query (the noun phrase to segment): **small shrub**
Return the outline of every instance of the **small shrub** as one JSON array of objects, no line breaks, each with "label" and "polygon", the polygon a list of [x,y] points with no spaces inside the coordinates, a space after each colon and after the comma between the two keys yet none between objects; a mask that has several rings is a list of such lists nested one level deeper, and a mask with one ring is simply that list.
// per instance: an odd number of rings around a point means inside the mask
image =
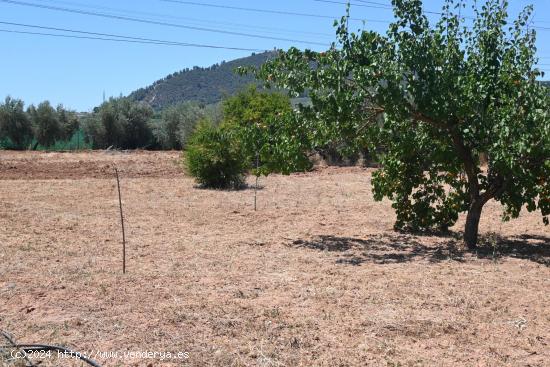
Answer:
[{"label": "small shrub", "polygon": [[202,121],[199,125],[194,133],[190,138],[187,144],[187,149],[184,156],[184,163],[186,171],[197,180],[196,181],[204,187],[220,189],[225,189],[229,188],[236,189],[244,186],[244,175],[248,166],[246,160],[245,155],[237,142],[233,137],[230,130],[223,128],[218,128],[213,126],[209,123]]}]

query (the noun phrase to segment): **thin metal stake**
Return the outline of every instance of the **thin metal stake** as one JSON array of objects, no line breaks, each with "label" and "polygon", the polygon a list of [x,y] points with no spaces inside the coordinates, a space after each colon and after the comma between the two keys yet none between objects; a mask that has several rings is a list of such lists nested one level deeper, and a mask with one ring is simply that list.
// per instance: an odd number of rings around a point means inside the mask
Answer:
[{"label": "thin metal stake", "polygon": [[126,272],[126,248],[125,233],[124,220],[122,206],[121,196],[120,183],[118,171],[116,167],[115,166],[115,171],[116,175],[118,191],[119,202],[120,214],[122,231],[123,247],[122,255],[123,265],[123,274],[127,273]]},{"label": "thin metal stake", "polygon": [[257,211],[257,192],[259,176],[258,170],[259,164],[259,154],[257,151],[256,158],[256,179],[254,193],[254,210]]}]

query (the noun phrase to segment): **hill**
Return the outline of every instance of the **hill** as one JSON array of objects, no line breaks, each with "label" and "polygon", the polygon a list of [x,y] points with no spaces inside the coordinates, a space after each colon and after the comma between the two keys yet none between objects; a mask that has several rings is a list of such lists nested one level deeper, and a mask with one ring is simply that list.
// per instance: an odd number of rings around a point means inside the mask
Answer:
[{"label": "hill", "polygon": [[197,67],[181,70],[155,82],[151,85],[132,92],[129,97],[134,100],[147,102],[155,109],[160,109],[182,101],[193,101],[205,104],[212,104],[220,101],[224,95],[232,94],[254,81],[253,76],[240,76],[235,73],[235,69],[240,66],[259,66],[277,54],[274,50],[226,62],[222,62],[205,68]]}]

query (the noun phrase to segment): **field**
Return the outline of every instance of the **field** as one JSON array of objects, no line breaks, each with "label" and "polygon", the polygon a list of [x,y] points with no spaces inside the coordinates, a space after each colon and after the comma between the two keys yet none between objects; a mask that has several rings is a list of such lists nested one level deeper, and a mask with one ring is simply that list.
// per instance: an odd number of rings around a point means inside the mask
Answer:
[{"label": "field", "polygon": [[[254,190],[214,191],[200,189],[178,168],[179,153],[115,152],[55,153],[0,152],[0,329],[11,331],[19,342],[61,344],[82,351],[188,352],[188,359],[122,358],[99,354],[91,356],[104,366],[422,366],[550,366],[550,228],[543,225],[539,214],[525,214],[508,224],[501,224],[499,206],[490,202],[483,214],[481,229],[485,245],[477,254],[462,250],[457,239],[464,218],[448,236],[414,235],[392,231],[394,215],[389,202],[374,202],[369,188],[372,169],[320,167],[312,173],[261,178],[257,212],[253,210]],[[116,184],[112,171],[116,164],[120,172],[127,236],[127,275],[121,275],[121,237]]]}]

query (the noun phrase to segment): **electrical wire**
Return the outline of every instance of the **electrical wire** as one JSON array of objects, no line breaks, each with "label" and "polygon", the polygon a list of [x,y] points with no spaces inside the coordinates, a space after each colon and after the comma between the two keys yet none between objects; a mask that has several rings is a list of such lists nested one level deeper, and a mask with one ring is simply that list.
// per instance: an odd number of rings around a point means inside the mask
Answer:
[{"label": "electrical wire", "polygon": [[[371,1],[359,0],[353,0],[363,4],[359,4],[351,2],[350,5],[354,6],[371,8],[380,9],[392,10],[394,8],[390,5]],[[332,0],[313,0],[311,1],[326,3],[330,3],[346,5],[348,4],[348,2]],[[431,10],[424,10],[423,12],[427,14],[437,15],[441,15],[443,13]],[[550,30],[550,27],[533,25],[533,28],[541,30]],[[542,20],[538,21],[534,21],[533,24],[540,23],[550,23],[550,21]],[[475,20],[475,17],[471,16],[462,16],[464,19]],[[368,4],[374,4],[372,5],[366,5]]]},{"label": "electrical wire", "polygon": [[[39,32],[29,32],[6,29],[1,29],[2,32],[38,35],[47,36],[71,38],[91,39],[122,42],[122,40],[110,37],[123,38],[134,43],[154,44],[178,46],[211,48],[257,52],[262,50],[258,49],[220,46],[212,45],[161,40],[101,33],[81,31],[69,29],[5,22],[0,22],[0,24],[4,24],[53,30],[75,33],[87,34],[99,36],[105,36],[109,38],[99,37],[70,37],[66,35],[55,34]],[[18,5],[36,7],[51,10],[63,11],[81,14],[132,21],[162,25],[177,27],[194,29],[253,37],[282,40],[293,42],[301,42],[327,46],[327,44],[323,43],[295,40],[283,38],[268,37],[260,35],[234,32],[204,28],[194,27],[171,23],[161,22],[145,19],[141,19],[102,13],[93,12],[77,9],[72,9],[60,7],[37,4],[12,0],[0,0],[1,2]],[[241,10],[268,12],[275,12],[279,14],[309,15],[313,16],[317,15],[260,9],[201,3],[193,1],[173,0],[161,0],[159,1],[196,5],[217,7]],[[313,0],[313,1],[337,3],[346,3],[329,0]],[[390,22],[388,21],[376,20],[379,22]],[[378,5],[384,5],[381,3],[375,3]]]},{"label": "electrical wire", "polygon": [[310,31],[265,26],[248,23],[247,24],[228,22],[186,17],[150,12],[108,7],[83,3],[69,1],[55,0],[33,0],[36,2],[50,3],[88,8],[96,10],[116,12],[125,14],[132,14],[142,16],[146,16],[161,19],[183,20],[184,21],[195,23],[212,25],[213,24],[235,28],[251,29],[255,31],[262,30],[268,33],[290,34],[294,35],[298,34],[320,36],[324,36],[331,37],[333,34]]},{"label": "electrical wire", "polygon": [[[0,29],[0,32],[17,34],[36,35],[63,38],[81,39],[94,40],[109,41],[126,43],[143,44],[148,44],[170,46],[184,46],[176,44],[163,42],[143,41],[128,39],[115,38],[101,37],[83,36],[60,34],[49,33],[41,32],[21,31],[10,29]],[[252,49],[245,49],[234,48],[231,50],[255,51]],[[187,45],[191,48],[193,46]],[[263,51],[261,50],[255,50],[258,51]]]},{"label": "electrical wire", "polygon": [[390,6],[389,4],[385,3],[376,2],[363,0],[354,0],[354,1],[367,4],[371,4],[385,6]]},{"label": "electrical wire", "polygon": [[[193,1],[181,0],[158,0],[163,2],[180,4],[197,6],[244,11],[284,15],[286,15],[331,19],[335,19],[334,16],[315,14],[280,10],[243,7],[216,4]],[[351,3],[350,5],[369,8],[388,10],[393,10],[392,6],[377,2],[354,0],[363,4]],[[391,23],[392,21],[388,20],[384,20],[361,18],[349,17],[348,20],[359,21],[365,21],[379,23]],[[311,0],[317,2],[347,5],[348,3],[343,1],[329,0]],[[442,11],[424,10],[424,14],[441,15]],[[544,30],[550,30],[550,27],[534,26],[533,28]],[[472,20],[476,18],[471,16],[463,16],[463,18]]]},{"label": "electrical wire", "polygon": [[[392,9],[392,7],[388,5],[382,4],[371,5],[361,4],[350,2],[349,5],[352,6],[362,7],[380,9]],[[349,3],[347,2],[331,0],[311,0],[317,2],[335,4],[346,5]]]},{"label": "electrical wire", "polygon": [[[205,44],[187,43],[146,38],[114,34],[93,32],[70,29],[27,24],[10,22],[0,21],[0,24],[24,27],[58,31],[92,35],[96,36],[111,37],[107,39],[103,38],[87,38],[90,39],[99,39],[103,40],[116,41],[116,39],[111,39],[112,37],[121,38],[119,41],[127,40],[138,41],[151,44],[162,44],[174,46],[209,48],[234,50],[243,51],[260,52],[265,50],[246,48],[231,47],[212,45]],[[29,32],[29,34],[55,35],[53,34],[45,34],[34,32]]]},{"label": "electrical wire", "polygon": [[[217,8],[260,13],[276,14],[281,15],[300,16],[305,17],[325,19],[329,19],[333,20],[339,17],[327,15],[316,14],[297,12],[286,11],[282,10],[266,9],[255,8],[245,7],[241,7],[226,5],[215,4],[181,0],[159,0],[159,1],[178,4]],[[371,19],[354,18],[350,17],[349,20],[360,21],[365,21],[385,23],[389,23],[391,21],[385,21],[381,20]]]},{"label": "electrical wire", "polygon": [[191,26],[175,23],[166,22],[147,19],[130,17],[90,11],[78,9],[73,9],[62,7],[11,0],[0,0],[0,2],[16,5],[39,8],[44,9],[93,16],[121,20],[157,25],[173,27],[208,32],[247,37],[272,40],[314,45],[328,46],[328,43],[322,43],[313,41],[309,41],[285,38],[266,36],[264,35],[230,31],[218,29],[202,27]]}]

